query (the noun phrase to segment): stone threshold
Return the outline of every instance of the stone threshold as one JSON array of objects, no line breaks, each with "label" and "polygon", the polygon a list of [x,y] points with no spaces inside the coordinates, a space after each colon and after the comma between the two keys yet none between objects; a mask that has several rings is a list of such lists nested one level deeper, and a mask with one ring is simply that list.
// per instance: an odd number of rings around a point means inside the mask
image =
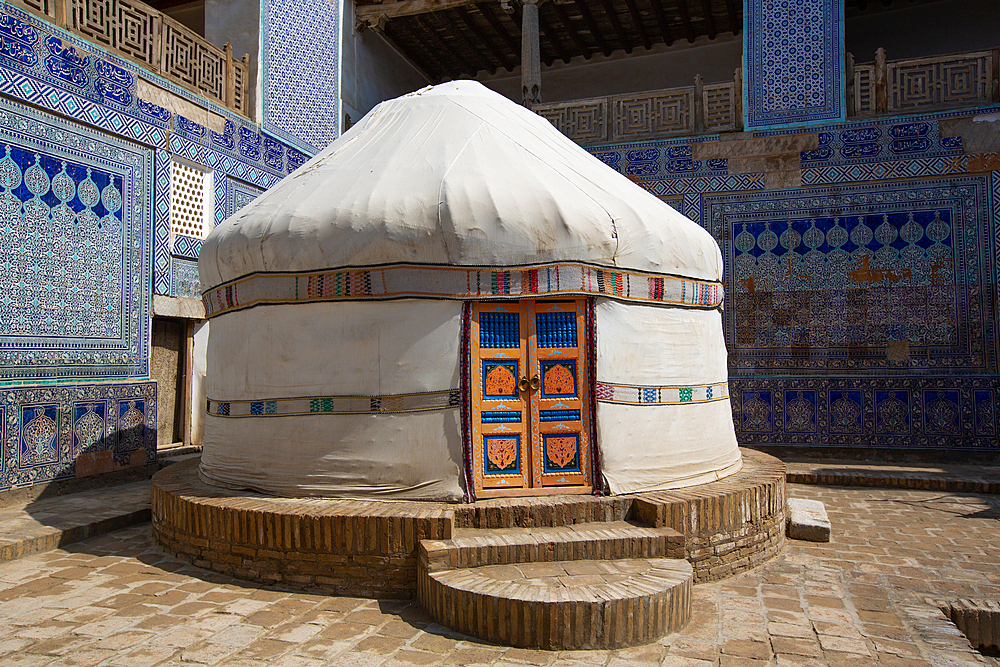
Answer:
[{"label": "stone threshold", "polygon": [[15,560],[26,556],[55,549],[96,536],[124,528],[149,522],[151,518],[149,480],[34,500],[23,506],[13,506],[0,509],[0,562]]},{"label": "stone threshold", "polygon": [[787,461],[786,483],[854,487],[870,487],[986,494],[1000,494],[1000,468],[994,467],[948,464],[916,465],[910,466],[864,462],[836,461],[807,462],[803,461]]},{"label": "stone threshold", "polygon": [[59,548],[120,529],[151,522],[150,478],[156,471],[179,461],[197,457],[201,450],[197,451],[176,451],[171,458],[162,458],[164,454],[170,456],[170,452],[160,452],[161,458],[158,462],[141,468],[76,480],[68,484],[53,483],[0,493],[0,563]]}]

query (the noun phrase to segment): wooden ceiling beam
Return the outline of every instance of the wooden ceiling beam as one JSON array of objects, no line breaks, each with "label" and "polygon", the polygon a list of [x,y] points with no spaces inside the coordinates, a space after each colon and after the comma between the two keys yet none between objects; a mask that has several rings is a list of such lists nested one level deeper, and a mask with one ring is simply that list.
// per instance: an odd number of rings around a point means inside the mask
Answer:
[{"label": "wooden ceiling beam", "polygon": [[475,0],[397,0],[393,2],[385,2],[374,4],[360,4],[355,7],[355,13],[357,28],[360,32],[368,27],[375,27],[390,19],[408,16],[414,16],[474,4]]},{"label": "wooden ceiling beam", "polygon": [[610,0],[601,0],[602,6],[608,18],[626,53],[631,53],[633,49],[630,41],[626,35],[623,26],[619,20]]},{"label": "wooden ceiling beam", "polygon": [[[539,14],[539,26],[542,33],[550,43],[561,60],[565,63],[569,63],[572,56],[566,49],[562,42],[559,41],[557,32],[542,13],[540,7]],[[554,59],[549,59],[545,65],[551,65]]]},{"label": "wooden ceiling beam", "polygon": [[709,39],[715,39],[718,34],[718,32],[712,8],[711,0],[702,0],[701,3],[705,18],[707,29]]},{"label": "wooden ceiling beam", "polygon": [[660,0],[649,0],[659,27],[664,43],[669,47],[675,41]]},{"label": "wooden ceiling beam", "polygon": [[687,5],[687,0],[677,0],[677,6],[682,22],[687,40],[690,44],[695,41],[695,35],[689,11]]},{"label": "wooden ceiling beam", "polygon": [[[430,80],[439,82],[448,70],[436,56],[433,50],[428,48],[420,36],[413,33],[402,20],[394,23],[391,30],[395,33],[399,33],[399,40],[387,33],[382,36],[390,38],[392,42],[411,62],[416,68],[424,70]],[[414,53],[412,48],[408,47],[407,42],[413,44],[419,51],[419,55]]]},{"label": "wooden ceiling beam", "polygon": [[[472,71],[469,60],[455,57],[454,50],[448,46],[433,27],[429,27],[422,16],[417,15],[410,18],[417,28],[414,32],[425,35],[429,43],[429,48],[434,49],[444,60],[446,71],[446,76],[455,77],[464,74],[475,75],[478,71]],[[453,57],[448,58],[449,54]]]},{"label": "wooden ceiling beam", "polygon": [[554,2],[552,5],[560,22],[565,26],[570,36],[585,59],[589,59],[592,54],[591,50],[577,30],[573,26],[569,16],[564,7],[559,2]]},{"label": "wooden ceiling beam", "polygon": [[734,0],[725,0],[725,5],[729,21],[730,31],[735,35],[739,35],[741,31],[741,23],[736,11]]},{"label": "wooden ceiling beam", "polygon": [[492,73],[499,67],[503,67],[503,61],[499,60],[496,66],[493,61],[482,51],[480,47],[473,43],[452,19],[448,12],[440,12],[435,14],[450,32],[455,35],[458,41],[464,44],[478,62],[482,69]]},{"label": "wooden ceiling beam", "polygon": [[589,29],[596,43],[605,56],[610,56],[613,50],[605,39],[593,15],[588,8],[585,0],[579,0],[577,6]]},{"label": "wooden ceiling beam", "polygon": [[648,50],[653,46],[643,24],[642,21],[641,15],[636,4],[635,0],[625,0],[627,7],[632,18],[644,47]]},{"label": "wooden ceiling beam", "polygon": [[502,67],[512,72],[517,60],[508,53],[497,47],[493,41],[487,38],[485,34],[476,24],[474,18],[467,7],[461,7],[456,10],[461,20],[469,30],[482,44],[486,45],[490,52]]},{"label": "wooden ceiling beam", "polygon": [[[520,46],[519,40],[514,37],[503,24],[500,19],[494,12],[493,5],[495,4],[491,2],[484,2],[476,5],[479,10],[493,29],[505,43],[510,51],[515,54],[515,64],[519,62]],[[516,26],[518,38],[520,33],[520,27]]]}]

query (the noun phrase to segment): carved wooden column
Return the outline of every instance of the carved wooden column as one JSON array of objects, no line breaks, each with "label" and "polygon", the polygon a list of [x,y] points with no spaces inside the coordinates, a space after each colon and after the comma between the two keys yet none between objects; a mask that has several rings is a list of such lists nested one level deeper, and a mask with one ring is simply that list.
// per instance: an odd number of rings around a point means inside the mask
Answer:
[{"label": "carved wooden column", "polygon": [[524,106],[530,109],[533,105],[541,102],[541,81],[540,60],[538,0],[524,0],[522,14],[521,76],[522,84],[522,102]]}]

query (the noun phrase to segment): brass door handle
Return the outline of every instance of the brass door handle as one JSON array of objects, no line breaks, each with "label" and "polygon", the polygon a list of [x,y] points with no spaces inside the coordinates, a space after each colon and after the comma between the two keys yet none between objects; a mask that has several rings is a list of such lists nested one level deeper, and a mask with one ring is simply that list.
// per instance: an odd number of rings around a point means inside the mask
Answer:
[{"label": "brass door handle", "polygon": [[538,391],[540,384],[540,378],[538,374],[537,374],[532,377],[530,384],[531,388]]},{"label": "brass door handle", "polygon": [[522,377],[518,383],[518,388],[520,392],[527,392],[530,386],[529,381],[526,377]]}]

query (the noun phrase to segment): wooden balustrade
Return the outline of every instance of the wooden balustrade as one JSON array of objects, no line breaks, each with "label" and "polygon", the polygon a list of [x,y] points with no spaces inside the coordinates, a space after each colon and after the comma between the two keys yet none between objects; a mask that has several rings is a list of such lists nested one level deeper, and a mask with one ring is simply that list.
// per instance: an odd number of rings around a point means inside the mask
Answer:
[{"label": "wooden balustrade", "polygon": [[531,108],[548,120],[571,139],[583,145],[634,141],[711,132],[742,130],[740,71],[736,72],[735,81],[704,85],[700,75],[696,76],[694,85],[669,89],[535,105]]},{"label": "wooden balustrade", "polygon": [[244,116],[248,116],[247,92],[249,73],[249,59],[246,54],[240,60],[234,59],[228,42],[222,50],[176,21],[138,0],[8,0],[13,4],[43,17],[50,22],[137,64],[183,87]]},{"label": "wooden balustrade", "polygon": [[[583,146],[742,130],[742,69],[737,69],[733,82],[704,85],[699,74],[691,86],[613,96],[607,96],[536,105],[531,108],[547,119],[570,138]],[[994,104],[1000,102],[1000,49],[912,59],[888,60],[884,49],[879,49],[873,63],[855,64],[852,54],[846,54],[846,97],[849,116],[908,113]]]},{"label": "wooden balustrade", "polygon": [[855,64],[852,54],[847,54],[846,70],[848,111],[850,115],[891,114],[991,104],[1000,101],[1000,87],[998,83],[1000,56],[997,49],[940,56],[894,60],[888,60],[884,49],[879,48],[873,63]]}]

